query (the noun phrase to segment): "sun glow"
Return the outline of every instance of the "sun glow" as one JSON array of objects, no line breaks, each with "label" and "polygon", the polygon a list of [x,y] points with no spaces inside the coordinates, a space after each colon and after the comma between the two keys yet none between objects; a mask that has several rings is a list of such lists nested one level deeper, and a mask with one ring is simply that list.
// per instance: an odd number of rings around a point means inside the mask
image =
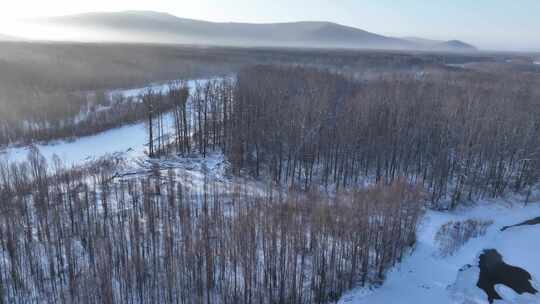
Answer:
[{"label": "sun glow", "polygon": [[76,14],[88,12],[108,12],[132,10],[144,10],[166,12],[180,17],[213,21],[227,21],[257,23],[296,21],[330,21],[393,37],[407,37],[411,36],[441,40],[457,39],[469,42],[482,48],[505,49],[540,49],[540,33],[529,29],[540,28],[540,21],[537,17],[537,13],[540,9],[540,1],[535,0],[509,1],[504,0],[478,1],[450,0],[431,1],[425,0],[392,1],[386,0],[342,0],[338,1],[320,0],[196,0],[96,0],[90,1],[68,0],[50,0],[46,1],[28,0],[6,1],[2,2],[0,13],[0,34],[36,39],[44,39],[54,33],[57,40],[71,39],[82,35],[78,33],[66,33],[67,29],[38,27],[19,21],[38,18]]}]

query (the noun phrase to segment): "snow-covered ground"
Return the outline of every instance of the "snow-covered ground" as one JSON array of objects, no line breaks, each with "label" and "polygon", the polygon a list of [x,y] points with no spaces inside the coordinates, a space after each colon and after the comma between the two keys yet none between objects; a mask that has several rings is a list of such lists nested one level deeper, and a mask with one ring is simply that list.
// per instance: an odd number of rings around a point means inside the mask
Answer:
[{"label": "snow-covered ground", "polygon": [[[145,123],[139,123],[106,131],[96,135],[79,138],[73,141],[61,141],[50,144],[42,144],[36,145],[40,152],[49,162],[53,160],[53,155],[57,155],[65,163],[69,165],[74,165],[102,157],[106,155],[120,152],[132,157],[143,155],[145,150],[146,136]],[[0,157],[6,157],[9,161],[16,162],[20,162],[26,160],[28,153],[29,147],[11,147],[0,153]]]},{"label": "snow-covered ground", "polygon": [[[481,202],[473,207],[463,208],[454,212],[427,211],[418,233],[418,240],[415,250],[387,275],[387,279],[380,288],[370,290],[366,288],[354,290],[342,297],[339,304],[347,304],[409,303],[413,304],[432,303],[444,304],[449,303],[488,303],[487,295],[476,286],[478,279],[478,258],[484,249],[495,249],[500,253],[507,264],[523,268],[533,276],[533,287],[540,291],[540,225],[515,227],[501,232],[502,227],[519,223],[540,216],[540,202],[532,203],[524,207],[522,203],[516,203],[517,199],[507,201]],[[442,257],[435,240],[435,235],[441,226],[450,221],[463,221],[469,219],[490,220],[494,222],[488,229],[484,236],[470,240],[452,256]],[[503,285],[496,285],[496,289],[505,300],[493,303],[540,303],[540,295],[523,294],[519,296]],[[469,271],[458,271],[467,264],[473,265]]]},{"label": "snow-covered ground", "polygon": [[534,61],[533,64],[538,65],[540,65],[540,61]]},{"label": "snow-covered ground", "polygon": [[[126,158],[132,159],[143,157],[147,148],[147,129],[146,122],[140,122],[135,124],[123,126],[102,132],[96,135],[81,137],[71,141],[58,141],[46,144],[39,144],[35,145],[43,156],[51,163],[55,154],[67,165],[76,165],[104,157],[104,156],[114,154],[120,154]],[[6,158],[12,162],[21,162],[26,160],[30,147],[28,146],[12,147],[0,151],[0,157]],[[173,118],[172,114],[168,113],[164,115],[165,134],[173,131]]]}]

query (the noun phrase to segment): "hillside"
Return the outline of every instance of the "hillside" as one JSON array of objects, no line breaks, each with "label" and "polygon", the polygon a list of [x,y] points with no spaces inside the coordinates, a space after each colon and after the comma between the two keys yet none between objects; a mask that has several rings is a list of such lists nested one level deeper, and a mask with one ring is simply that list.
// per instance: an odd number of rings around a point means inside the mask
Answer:
[{"label": "hillside", "polygon": [[428,50],[443,51],[468,52],[474,52],[479,50],[476,47],[472,45],[459,40],[442,41],[438,40],[427,39],[416,37],[404,37],[403,39],[423,46],[423,48]]},{"label": "hillside", "polygon": [[437,49],[449,49],[457,51],[462,51],[466,52],[471,51],[477,51],[476,47],[473,46],[464,42],[457,40],[449,40],[451,41],[442,42],[433,46]]},{"label": "hillside", "polygon": [[[126,11],[111,13],[90,13],[35,20],[38,24],[72,29],[75,34],[72,39],[95,41],[170,43],[240,46],[299,47],[358,48],[385,49],[407,49],[426,50],[431,48],[423,44],[405,39],[383,36],[356,28],[329,22],[305,21],[301,22],[260,24],[240,23],[220,23],[180,18],[169,14],[145,11]],[[463,51],[461,45],[447,43],[436,50]]]}]

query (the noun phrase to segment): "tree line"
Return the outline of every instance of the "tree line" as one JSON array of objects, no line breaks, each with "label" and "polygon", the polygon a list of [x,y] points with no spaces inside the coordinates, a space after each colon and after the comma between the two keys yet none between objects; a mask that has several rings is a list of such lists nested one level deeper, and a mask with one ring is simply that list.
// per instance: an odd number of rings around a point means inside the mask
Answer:
[{"label": "tree line", "polygon": [[[429,192],[432,203],[450,201],[451,208],[460,202],[486,196],[497,197],[508,191],[524,191],[530,194],[540,175],[540,95],[537,78],[521,74],[504,75],[480,72],[436,73],[425,76],[396,74],[364,82],[355,81],[339,74],[303,67],[257,66],[240,71],[233,83],[222,84],[210,82],[199,86],[190,100],[188,110],[191,145],[183,144],[179,151],[193,150],[204,154],[209,149],[220,149],[226,153],[236,172],[246,171],[256,177],[269,178],[277,183],[307,190],[320,185],[329,190],[352,187],[366,183],[390,183],[404,176],[413,183],[421,183]],[[186,138],[187,133],[177,130],[176,138]]]},{"label": "tree line", "polygon": [[[0,42],[0,116],[0,145],[33,141],[32,135],[38,137],[34,140],[45,141],[80,136],[75,130],[91,128],[103,130],[109,122],[103,122],[103,126],[71,124],[87,106],[86,92],[96,92],[126,87],[140,86],[161,80],[197,78],[235,73],[243,67],[255,64],[292,64],[331,69],[363,78],[384,73],[393,73],[397,71],[415,71],[419,69],[444,67],[444,63],[453,63],[493,61],[493,56],[456,54],[414,54],[374,51],[338,50],[291,50],[228,48],[211,47],[202,49],[197,47],[142,44],[108,44],[25,42]],[[88,135],[88,131],[80,133]]]}]

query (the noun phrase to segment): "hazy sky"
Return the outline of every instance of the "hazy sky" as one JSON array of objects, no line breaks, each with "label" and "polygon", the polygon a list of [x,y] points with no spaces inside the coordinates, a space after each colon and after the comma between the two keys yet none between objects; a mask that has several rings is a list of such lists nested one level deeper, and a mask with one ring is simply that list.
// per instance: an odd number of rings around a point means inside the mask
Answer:
[{"label": "hazy sky", "polygon": [[219,21],[258,22],[274,22],[308,20],[320,20],[331,21],[364,29],[381,34],[397,36],[418,36],[435,39],[461,39],[484,48],[496,48],[529,50],[533,49],[540,50],[540,0],[225,0],[92,0],[88,1],[70,0],[5,0],[0,11],[0,33],[13,32],[7,24],[9,20],[97,11],[152,10],[171,13],[180,17]]}]

